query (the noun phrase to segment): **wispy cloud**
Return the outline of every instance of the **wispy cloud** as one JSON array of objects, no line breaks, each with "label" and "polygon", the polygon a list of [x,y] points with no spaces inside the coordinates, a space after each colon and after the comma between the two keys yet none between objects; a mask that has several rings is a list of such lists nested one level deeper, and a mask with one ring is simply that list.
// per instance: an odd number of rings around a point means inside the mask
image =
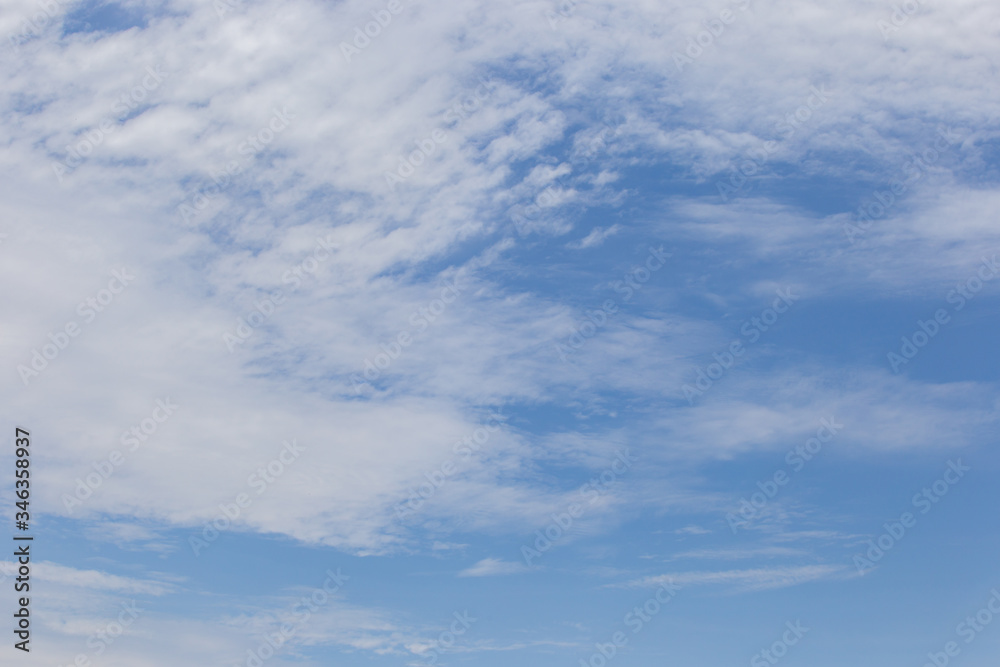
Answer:
[{"label": "wispy cloud", "polygon": [[486,558],[463,570],[457,575],[460,577],[475,577],[496,576],[514,574],[525,572],[529,569],[521,562],[504,561],[496,558]]},{"label": "wispy cloud", "polygon": [[574,249],[585,249],[599,246],[609,237],[621,231],[621,227],[616,224],[606,228],[596,227],[586,236],[579,240],[568,243],[567,247]]},{"label": "wispy cloud", "polygon": [[810,565],[804,566],[717,571],[696,571],[678,572],[647,577],[629,582],[624,586],[635,588],[657,587],[672,581],[681,586],[719,585],[731,587],[741,592],[757,591],[788,587],[815,581],[843,579],[856,576],[855,572],[842,565]]},{"label": "wispy cloud", "polygon": [[[95,570],[82,570],[47,561],[40,561],[33,566],[32,574],[42,581],[54,583],[68,587],[88,589],[132,595],[144,595],[161,596],[176,590],[176,586],[172,582],[139,579],[112,574]],[[17,574],[18,565],[10,561],[0,561],[0,570],[8,576]]]},{"label": "wispy cloud", "polygon": [[805,555],[807,551],[788,547],[766,546],[764,547],[738,548],[706,549],[688,551],[672,555],[669,560],[680,560],[684,559],[697,560],[739,560],[757,558],[791,557]]}]

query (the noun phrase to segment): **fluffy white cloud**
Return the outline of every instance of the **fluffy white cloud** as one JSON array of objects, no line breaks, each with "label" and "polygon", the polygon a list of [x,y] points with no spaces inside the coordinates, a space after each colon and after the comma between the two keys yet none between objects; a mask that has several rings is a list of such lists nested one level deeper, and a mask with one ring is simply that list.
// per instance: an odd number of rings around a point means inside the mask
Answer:
[{"label": "fluffy white cloud", "polygon": [[[995,252],[996,174],[985,170],[999,102],[983,92],[1000,45],[982,27],[999,18],[995,3],[970,0],[927,6],[884,37],[879,25],[892,11],[879,3],[820,6],[797,2],[684,4],[633,0],[623,3],[403,3],[401,11],[348,60],[342,51],[381,3],[243,2],[220,15],[210,2],[128,3],[147,17],[146,28],[60,35],[60,18],[78,6],[60,2],[45,24],[16,37],[39,4],[17,0],[0,19],[6,49],[2,71],[0,257],[5,325],[0,347],[7,364],[0,398],[46,447],[36,459],[38,508],[47,513],[112,521],[109,541],[156,545],[158,535],[123,526],[146,519],[196,531],[242,492],[253,498],[236,527],[366,554],[432,547],[457,531],[522,534],[565,506],[573,492],[540,469],[559,465],[585,481],[620,444],[642,451],[646,465],[579,525],[583,534],[620,521],[643,508],[717,508],[722,500],[680,481],[670,468],[788,446],[828,415],[845,421],[844,444],[856,453],[967,444],[991,427],[995,406],[974,383],[933,384],[796,357],[741,377],[739,368],[691,408],[680,390],[699,364],[730,343],[731,329],[690,305],[691,294],[728,310],[790,284],[812,299],[945,288]],[[628,267],[586,275],[594,289],[570,300],[526,268],[549,236],[582,252],[632,229],[646,246],[675,241],[689,248],[565,360],[554,345],[568,341]],[[778,174],[806,190],[840,184],[864,200],[934,141],[941,127],[962,135],[855,245],[843,233],[851,215],[773,191]],[[456,454],[455,445],[505,408],[502,426],[406,523],[394,509]],[[777,572],[689,573],[687,580],[761,587],[834,576],[828,565]],[[594,428],[533,431],[510,416],[525,405],[596,422]],[[667,177],[657,216],[626,208],[636,190],[627,170]],[[375,650],[402,646],[378,615],[343,643]],[[723,203],[716,188],[773,141],[741,195]],[[291,438],[305,450],[258,494],[252,476],[276,459]],[[709,279],[718,266],[768,268],[737,287]],[[689,48],[726,8],[734,17],[705,46]],[[196,625],[164,621],[196,647],[212,640]],[[77,507],[63,501],[95,472],[103,479]],[[501,571],[510,564],[488,557],[464,572],[468,575]],[[121,652],[114,659],[133,665],[157,664],[148,654]],[[167,420],[155,420],[158,398],[180,406]],[[110,291],[113,271],[135,274],[120,293]],[[576,228],[586,207],[610,218]],[[117,448],[124,458],[106,479],[101,472]],[[145,437],[134,450],[122,436],[136,427]],[[245,340],[237,320],[262,320]]]}]

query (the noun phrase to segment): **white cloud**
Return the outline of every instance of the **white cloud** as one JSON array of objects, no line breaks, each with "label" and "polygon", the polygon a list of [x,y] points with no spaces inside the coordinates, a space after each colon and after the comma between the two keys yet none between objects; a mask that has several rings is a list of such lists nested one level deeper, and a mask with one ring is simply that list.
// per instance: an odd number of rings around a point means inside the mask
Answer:
[{"label": "white cloud", "polygon": [[777,568],[765,568],[719,571],[689,571],[653,576],[629,582],[628,586],[634,588],[645,588],[658,586],[672,582],[680,586],[723,585],[732,587],[741,592],[767,590],[797,585],[814,581],[843,579],[857,576],[856,572],[852,573],[849,567],[839,565],[811,565],[807,566],[792,566]]},{"label": "white cloud", "polygon": [[[0,166],[8,188],[0,204],[0,278],[19,287],[0,296],[6,322],[0,349],[10,365],[25,364],[107,283],[109,270],[128,266],[138,278],[25,387],[9,367],[0,399],[47,443],[50,460],[39,472],[35,503],[45,514],[109,518],[107,539],[124,545],[158,544],[137,519],[196,531],[248,485],[248,477],[294,436],[307,450],[242,516],[236,527],[369,554],[447,543],[454,529],[515,533],[566,505],[568,494],[538,473],[538,462],[582,466],[572,473],[586,479],[608,448],[627,439],[647,453],[648,467],[580,528],[605,528],[648,502],[660,508],[717,506],[721,499],[678,483],[664,489],[665,465],[783,449],[805,437],[821,416],[844,419],[843,450],[855,454],[965,445],[992,428],[996,405],[980,383],[929,384],[862,367],[795,359],[741,377],[737,369],[695,408],[674,404],[697,363],[729,343],[727,324],[681,310],[692,290],[727,308],[769,281],[807,286],[810,296],[889,294],[951,282],[995,248],[996,180],[970,184],[965,170],[983,164],[1000,103],[982,91],[1000,46],[982,29],[999,17],[995,2],[964,0],[934,6],[884,42],[875,23],[888,9],[871,3],[803,8],[790,0],[757,4],[681,73],[673,60],[714,11],[692,3],[581,3],[553,30],[540,3],[411,4],[349,64],[337,48],[372,11],[365,2],[245,2],[220,20],[211,3],[182,0],[157,7],[146,29],[60,37],[56,22],[4,57]],[[765,169],[748,197],[724,205],[712,198],[671,196],[642,234],[708,243],[721,262],[767,262],[776,274],[726,292],[679,273],[646,288],[659,297],[620,315],[565,363],[552,351],[583,315],[538,284],[510,287],[497,276],[519,273],[513,256],[546,235],[571,234],[581,206],[619,207],[628,195],[627,169],[652,167],[709,189],[763,140],[779,141],[770,165],[795,165],[805,190],[831,182],[879,181],[951,123],[971,137],[929,171],[919,188],[853,248],[842,236],[845,217],[769,197]],[[609,392],[638,406],[623,425],[545,436],[505,425],[486,450],[429,500],[417,524],[398,523],[392,508],[453,454],[454,442],[474,432],[489,409],[512,404],[544,405],[610,420]],[[72,514],[61,501],[167,395],[182,407]],[[286,105],[294,117],[189,224],[177,212],[231,160],[243,160],[242,145]],[[85,139],[155,65],[168,76],[59,183],[52,165]],[[685,574],[689,582],[764,587],[834,576],[832,566]],[[47,574],[76,585],[164,595],[170,584],[52,566]],[[163,622],[177,643],[214,649],[174,662],[219,664],[231,644],[192,623]],[[222,340],[265,296],[280,288],[286,301],[231,355]],[[395,651],[394,622],[376,614],[339,639],[352,646]],[[777,123],[801,107],[812,85],[827,85],[832,98],[790,137],[781,138]],[[358,393],[350,380],[406,330],[413,344]],[[467,282],[462,295],[421,332],[411,318],[456,277]],[[448,136],[394,191],[384,181],[437,128]],[[296,287],[284,279],[327,236],[339,247]],[[479,74],[493,76],[497,87],[459,123],[447,113],[479,88]],[[575,232],[569,246],[586,249],[630,227],[623,222]],[[507,211],[533,203],[548,187],[552,195],[523,229],[515,229]],[[623,122],[590,162],[580,155],[613,114]],[[0,20],[0,30],[11,31],[36,3],[19,0]],[[158,656],[136,649],[113,659],[137,667],[158,663]],[[499,573],[513,564],[486,558],[465,573]]]},{"label": "white cloud", "polygon": [[486,558],[463,570],[457,575],[460,577],[476,577],[493,576],[515,574],[527,571],[526,566],[519,562],[513,562],[495,558]]},{"label": "white cloud", "polygon": [[689,559],[694,560],[741,560],[755,558],[767,558],[797,556],[808,555],[805,551],[796,548],[772,546],[762,546],[764,547],[719,549],[704,549],[681,552],[671,556],[671,560]]},{"label": "white cloud", "polygon": [[[162,596],[174,590],[174,585],[164,581],[143,580],[111,574],[94,570],[81,570],[46,561],[36,562],[32,567],[32,575],[45,582],[79,588],[91,589],[128,595],[143,595]],[[10,561],[0,561],[0,570],[7,576],[17,575],[17,564]]]},{"label": "white cloud", "polygon": [[567,244],[567,247],[574,249],[584,249],[599,246],[609,237],[621,231],[621,227],[617,224],[606,228],[596,227],[585,237],[579,240]]}]

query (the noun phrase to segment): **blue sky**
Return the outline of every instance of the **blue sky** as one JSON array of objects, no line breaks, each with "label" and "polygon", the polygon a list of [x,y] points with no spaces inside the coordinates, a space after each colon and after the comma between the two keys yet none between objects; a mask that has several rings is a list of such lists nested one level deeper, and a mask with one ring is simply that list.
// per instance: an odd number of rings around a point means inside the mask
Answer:
[{"label": "blue sky", "polygon": [[[452,2],[92,2],[13,0],[2,10],[0,268],[5,276],[3,428],[33,431],[34,633],[30,657],[4,647],[5,661],[27,665],[443,665],[826,665],[987,667],[1000,651],[996,472],[998,254],[997,100],[989,92],[997,57],[996,6],[980,0],[895,5],[858,0],[845,3]],[[5,614],[14,601],[9,560],[0,561]]]}]

